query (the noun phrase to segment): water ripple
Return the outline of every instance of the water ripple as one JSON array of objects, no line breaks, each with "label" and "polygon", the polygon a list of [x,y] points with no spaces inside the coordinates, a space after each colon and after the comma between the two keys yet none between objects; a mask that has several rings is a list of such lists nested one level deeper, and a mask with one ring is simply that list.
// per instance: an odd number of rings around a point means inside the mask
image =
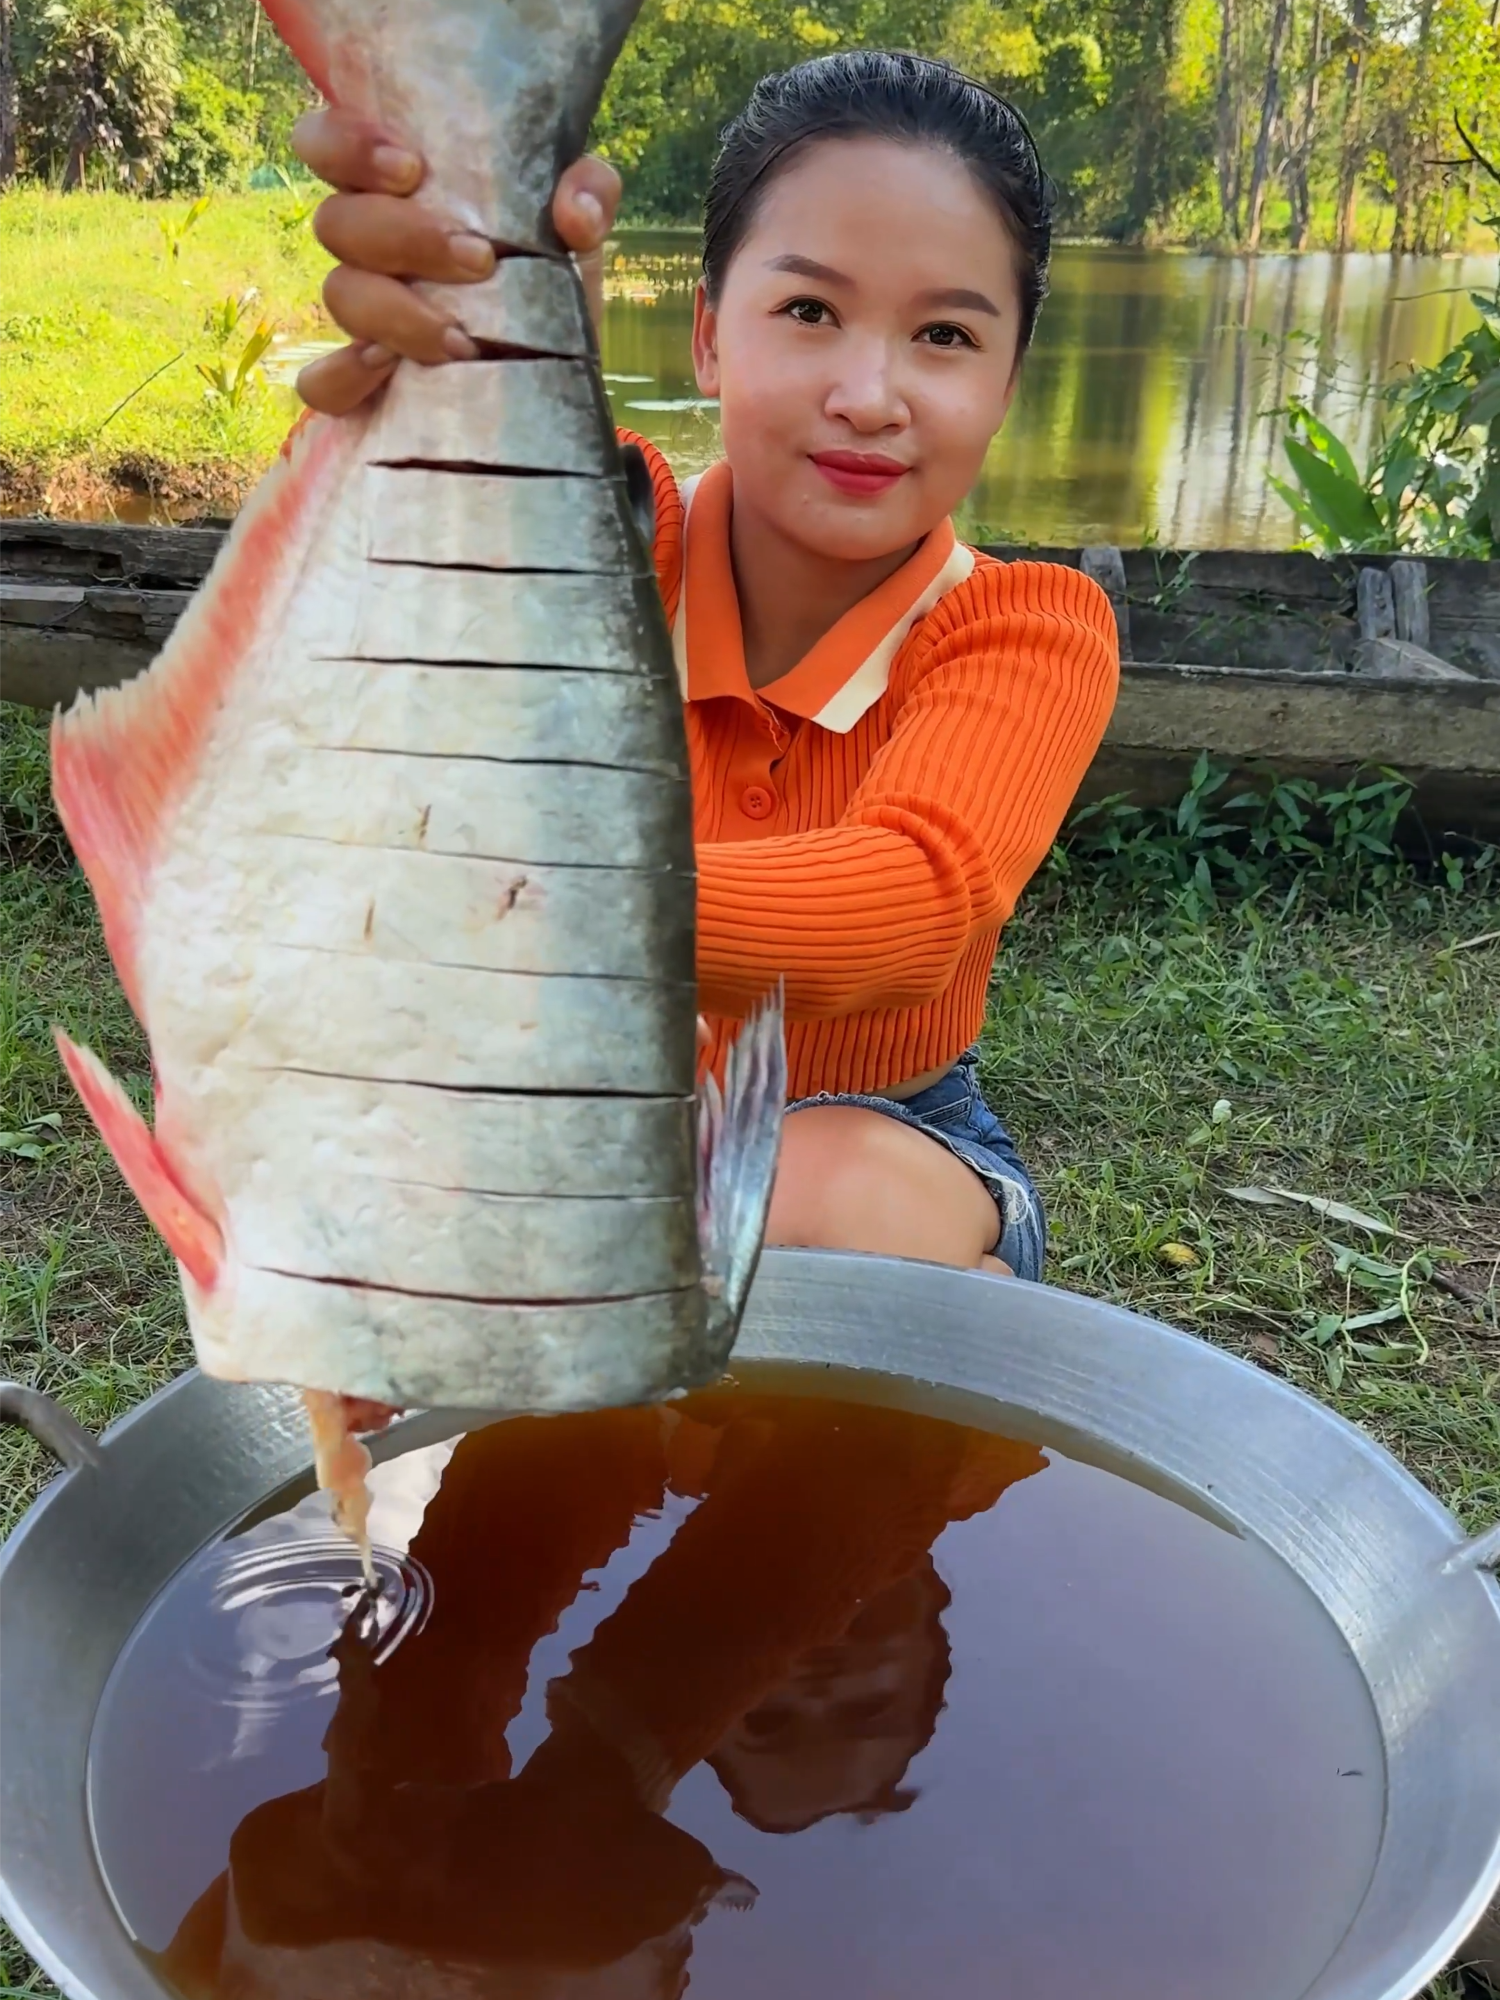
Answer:
[{"label": "water ripple", "polygon": [[346,1537],[331,1535],[307,1539],[283,1539],[229,1553],[210,1586],[209,1617],[198,1626],[186,1665],[193,1679],[220,1701],[247,1715],[267,1716],[300,1701],[331,1693],[340,1672],[332,1648],[346,1630],[361,1641],[377,1665],[424,1625],[432,1603],[432,1581],[421,1563],[382,1546],[373,1550],[377,1581],[373,1593],[364,1585],[357,1552]]}]

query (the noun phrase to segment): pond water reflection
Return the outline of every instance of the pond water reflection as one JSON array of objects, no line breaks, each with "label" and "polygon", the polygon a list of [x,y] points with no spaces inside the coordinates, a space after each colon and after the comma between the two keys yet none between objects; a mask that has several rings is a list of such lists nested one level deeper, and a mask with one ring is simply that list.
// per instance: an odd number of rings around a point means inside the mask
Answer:
[{"label": "pond water reflection", "polygon": [[[1284,548],[1298,533],[1268,476],[1286,472],[1270,411],[1302,394],[1362,452],[1379,418],[1377,391],[1409,362],[1433,361],[1476,320],[1467,292],[1493,283],[1493,259],[1313,255],[1246,258],[1064,245],[1056,255],[1052,290],[1009,422],[992,449],[960,525],[972,537],[1068,545],[1093,540],[1197,547]],[[626,231],[615,244],[602,344],[617,419],[661,444],[681,473],[701,468],[717,451],[717,413],[697,396],[688,348],[698,239],[685,231]]]}]

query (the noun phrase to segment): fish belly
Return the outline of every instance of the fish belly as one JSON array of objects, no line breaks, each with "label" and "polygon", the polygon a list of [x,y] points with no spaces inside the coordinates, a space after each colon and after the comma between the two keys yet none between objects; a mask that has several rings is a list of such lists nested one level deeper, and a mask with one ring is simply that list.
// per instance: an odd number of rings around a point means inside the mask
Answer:
[{"label": "fish belly", "polygon": [[[292,1382],[392,1404],[447,1402],[545,1410],[641,1400],[714,1374],[724,1355],[709,1337],[694,1189],[694,864],[680,701],[655,585],[585,364],[510,360],[398,374],[394,394],[370,420],[307,427],[283,476],[319,482],[256,608],[149,873],[134,929],[133,980],[157,1075],[157,1138],[221,1231],[223,1264],[212,1285],[185,1281],[198,1355],[212,1373]],[[190,649],[215,625],[215,596],[235,588],[233,545],[184,636]]]}]

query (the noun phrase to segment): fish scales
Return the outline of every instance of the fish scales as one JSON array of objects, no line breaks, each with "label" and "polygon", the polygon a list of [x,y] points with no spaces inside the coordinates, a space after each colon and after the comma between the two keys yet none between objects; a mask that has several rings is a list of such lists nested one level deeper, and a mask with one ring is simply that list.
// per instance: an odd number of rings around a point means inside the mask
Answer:
[{"label": "fish scales", "polygon": [[[325,96],[408,136],[432,167],[423,192],[509,251],[488,284],[450,295],[486,358],[431,371],[403,363],[373,411],[306,424],[244,510],[211,576],[153,669],[56,723],[53,785],[127,991],[151,1043],[156,1111],[151,1129],[90,1054],[61,1039],[65,1062],[124,1171],[178,1256],[198,1355],[209,1370],[396,1406],[422,1401],[550,1411],[648,1399],[713,1377],[728,1355],[765,1223],[785,1081],[778,1006],[757,1015],[732,1054],[726,1092],[695,1098],[694,864],[682,701],[642,523],[644,469],[621,458],[577,279],[550,231],[557,168],[577,150],[636,0],[276,1],[272,17]],[[325,1408],[320,1451],[338,1442]]]}]

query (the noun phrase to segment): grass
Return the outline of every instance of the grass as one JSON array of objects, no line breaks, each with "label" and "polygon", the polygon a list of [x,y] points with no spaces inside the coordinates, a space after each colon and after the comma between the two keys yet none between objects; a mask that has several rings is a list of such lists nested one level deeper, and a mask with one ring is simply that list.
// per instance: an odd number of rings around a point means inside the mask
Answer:
[{"label": "grass", "polygon": [[[1500,1517],[1500,1112],[1500,1044],[1494,1014],[1498,946],[1455,947],[1500,927],[1500,898],[1482,869],[1453,890],[1404,878],[1344,877],[1340,896],[1277,916],[1285,895],[1233,909],[1156,886],[1143,895],[1105,857],[1091,869],[1076,856],[1041,878],[1005,937],[984,1046],[984,1082],[1035,1169],[1052,1217],[1052,1280],[1185,1326],[1295,1381],[1377,1435],[1472,1528]],[[147,1090],[146,1050],[106,964],[93,910],[46,803],[44,731],[32,716],[0,708],[5,850],[0,857],[0,1277],[1,1371],[52,1390],[95,1429],[165,1381],[190,1359],[172,1269],[69,1095],[50,1041],[54,1019],[94,1046],[138,1093]],[[1339,1200],[1399,1231],[1390,1237],[1320,1220],[1311,1210],[1246,1205],[1229,1188],[1278,1186]],[[31,1499],[46,1469],[27,1438],[0,1432],[0,1496],[7,1522]],[[35,1991],[25,1956],[0,1944],[0,1990]],[[1456,1975],[1446,1976],[1428,2000],[1461,2000]]]},{"label": "grass", "polygon": [[[70,194],[23,186],[0,195],[0,266],[5,274],[0,320],[0,504],[61,511],[104,510],[143,494],[212,512],[230,512],[279,445],[296,411],[291,392],[256,377],[238,399],[212,392],[197,369],[227,358],[231,368],[262,317],[290,339],[313,337],[327,328],[318,294],[329,260],[310,233],[307,196],[284,193],[215,194],[194,218],[190,202],[150,203],[119,193]],[[232,331],[223,314],[254,291]]]}]

